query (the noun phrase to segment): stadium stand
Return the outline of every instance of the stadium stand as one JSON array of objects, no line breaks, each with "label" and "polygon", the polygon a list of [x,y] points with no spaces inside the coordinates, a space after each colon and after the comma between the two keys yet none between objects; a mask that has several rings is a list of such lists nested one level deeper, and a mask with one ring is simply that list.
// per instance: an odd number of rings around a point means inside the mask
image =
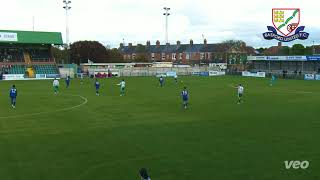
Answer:
[{"label": "stadium stand", "polygon": [[59,74],[57,66],[51,52],[52,45],[63,45],[61,33],[55,32],[45,32],[23,31],[0,30],[1,37],[7,37],[0,39],[0,69],[2,74],[24,74],[25,77],[34,78],[38,75],[54,75]]},{"label": "stadium stand", "polygon": [[24,65],[2,65],[2,69],[1,67],[3,73],[6,74],[24,74],[26,71],[26,66]]},{"label": "stadium stand", "polygon": [[319,74],[320,72],[320,56],[318,55],[315,55],[311,56],[249,56],[248,58],[250,65],[250,71],[255,72],[265,72],[269,75],[274,74],[272,75],[276,75],[286,78],[284,77],[291,78],[303,78],[305,73],[306,74]]},{"label": "stadium stand", "polygon": [[23,54],[21,50],[13,48],[0,47],[0,62],[23,62]]},{"label": "stadium stand", "polygon": [[33,67],[37,75],[38,74],[58,74],[58,70],[56,66],[57,65],[34,65]]}]

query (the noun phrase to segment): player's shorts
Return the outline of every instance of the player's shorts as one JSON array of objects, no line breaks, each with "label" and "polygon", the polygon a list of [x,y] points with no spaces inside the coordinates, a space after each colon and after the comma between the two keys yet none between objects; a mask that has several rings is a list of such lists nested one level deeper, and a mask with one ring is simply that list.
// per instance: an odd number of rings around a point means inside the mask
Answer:
[{"label": "player's shorts", "polygon": [[59,88],[59,86],[55,86],[53,87],[56,92]]},{"label": "player's shorts", "polygon": [[238,93],[238,97],[240,98],[244,95],[242,93]]},{"label": "player's shorts", "polygon": [[125,87],[121,87],[120,89],[121,91],[125,91]]},{"label": "player's shorts", "polygon": [[11,97],[11,102],[16,102],[16,97]]}]

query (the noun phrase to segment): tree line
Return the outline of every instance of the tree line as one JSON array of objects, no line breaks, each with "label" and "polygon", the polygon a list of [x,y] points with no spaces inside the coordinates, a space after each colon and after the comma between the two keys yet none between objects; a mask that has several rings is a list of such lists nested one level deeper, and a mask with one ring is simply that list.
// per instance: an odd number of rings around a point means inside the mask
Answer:
[{"label": "tree line", "polygon": [[57,63],[74,63],[76,64],[87,63],[88,61],[89,60],[95,63],[106,63],[117,62],[119,63],[124,62],[123,57],[120,52],[117,48],[113,48],[111,49],[107,47],[106,47],[97,41],[78,41],[73,43],[72,43],[69,48],[63,48],[53,47],[52,51],[53,55],[56,60]]},{"label": "tree line", "polygon": [[307,55],[312,55],[314,54],[314,50],[312,46],[308,46],[306,47],[301,44],[295,44],[291,47],[287,46],[283,46],[279,47],[279,48],[276,52],[272,52],[268,51],[268,48],[260,48],[256,50],[261,54],[259,55],[272,55],[285,56],[289,56],[302,55],[300,56]]}]

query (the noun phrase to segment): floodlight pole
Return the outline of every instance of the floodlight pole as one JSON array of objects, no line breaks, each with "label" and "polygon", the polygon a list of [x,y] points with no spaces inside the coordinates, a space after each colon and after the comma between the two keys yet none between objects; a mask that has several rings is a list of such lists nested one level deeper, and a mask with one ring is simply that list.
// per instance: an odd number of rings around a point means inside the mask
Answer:
[{"label": "floodlight pole", "polygon": [[315,53],[315,41],[313,41],[313,46],[311,47],[313,47],[312,51],[312,55],[316,54]]},{"label": "floodlight pole", "polygon": [[165,13],[162,15],[166,16],[166,29],[165,27],[166,31],[165,33],[166,33],[165,37],[166,41],[166,43],[169,43],[168,36],[168,16],[170,15],[169,10],[170,12],[170,8],[168,7],[164,7]]},{"label": "floodlight pole", "polygon": [[33,15],[32,20],[32,28],[34,32],[35,30],[35,19]]},{"label": "floodlight pole", "polygon": [[69,0],[65,0],[63,2],[64,4],[63,8],[65,9],[66,13],[66,44],[68,48],[69,45],[69,25],[68,12],[71,8],[70,3],[71,5],[71,1]]}]

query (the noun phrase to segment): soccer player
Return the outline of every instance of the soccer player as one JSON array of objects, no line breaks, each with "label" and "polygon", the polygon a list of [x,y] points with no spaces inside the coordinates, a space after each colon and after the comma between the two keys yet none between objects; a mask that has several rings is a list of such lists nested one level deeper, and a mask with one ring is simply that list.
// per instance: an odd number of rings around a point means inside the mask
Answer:
[{"label": "soccer player", "polygon": [[118,84],[120,87],[120,96],[124,96],[125,94],[125,88],[126,84],[124,79]]},{"label": "soccer player", "polygon": [[83,74],[82,72],[80,75],[80,83],[82,86],[83,82],[83,77],[84,79]]},{"label": "soccer player", "polygon": [[18,93],[16,88],[15,85],[13,85],[10,91],[11,104],[12,108],[16,108],[16,103],[17,93]]},{"label": "soccer player", "polygon": [[141,180],[150,180],[150,178],[148,174],[146,169],[145,168],[141,168],[139,172],[139,174],[141,178]]},{"label": "soccer player", "polygon": [[96,95],[99,96],[100,94],[99,95],[100,84],[98,80],[96,78],[95,83]]},{"label": "soccer player", "polygon": [[176,85],[178,82],[178,76],[176,75],[175,74],[174,78]]},{"label": "soccer player", "polygon": [[273,86],[274,82],[275,84],[276,78],[273,74],[271,77],[270,86]]},{"label": "soccer player", "polygon": [[183,102],[183,105],[184,109],[187,109],[189,97],[189,94],[186,87],[184,87],[183,91],[181,93],[182,98]]},{"label": "soccer player", "polygon": [[70,76],[67,76],[66,81],[66,88],[69,88],[71,79],[70,80]]},{"label": "soccer player", "polygon": [[164,78],[162,76],[159,78],[160,86],[161,87],[163,87],[164,83]]},{"label": "soccer player", "polygon": [[54,94],[58,94],[59,90],[59,81],[55,78],[53,82]]},{"label": "soccer player", "polygon": [[240,83],[237,89],[238,89],[238,103],[239,105],[242,101],[242,99],[244,91],[244,88]]}]

